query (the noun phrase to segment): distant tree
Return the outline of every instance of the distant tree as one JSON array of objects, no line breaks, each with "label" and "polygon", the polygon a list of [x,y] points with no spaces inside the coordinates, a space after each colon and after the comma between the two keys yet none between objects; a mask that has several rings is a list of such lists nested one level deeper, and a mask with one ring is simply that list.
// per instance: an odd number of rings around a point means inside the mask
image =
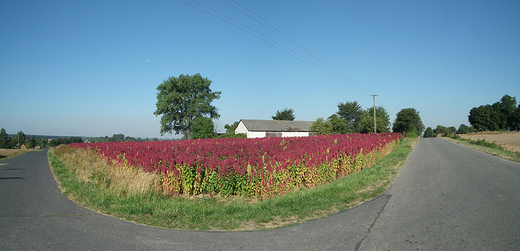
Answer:
[{"label": "distant tree", "polygon": [[415,108],[404,108],[396,114],[396,118],[393,124],[393,132],[407,133],[408,132],[414,133],[419,136],[421,135],[424,130],[424,126],[418,112]]},{"label": "distant tree", "polygon": [[272,119],[275,120],[279,120],[294,121],[295,117],[294,115],[294,111],[293,109],[285,108],[281,111],[277,111],[275,116],[272,116]]},{"label": "distant tree", "polygon": [[436,135],[433,131],[431,127],[427,127],[425,131],[423,137],[424,138],[436,137]]},{"label": "distant tree", "polygon": [[448,132],[450,130],[447,127],[439,125],[437,125],[436,129],[433,130],[436,135],[439,134],[444,134]]},{"label": "distant tree", "polygon": [[448,128],[449,133],[450,135],[448,136],[450,136],[456,133],[457,131],[456,127],[452,126]]},{"label": "distant tree", "polygon": [[235,121],[232,125],[227,124],[223,127],[226,129],[226,134],[235,134],[235,131],[239,124],[239,121]]},{"label": "distant tree", "polygon": [[345,120],[336,114],[334,114],[330,116],[325,120],[324,118],[319,118],[311,125],[310,130],[315,133],[319,135],[334,134],[344,134],[349,133],[348,125]]},{"label": "distant tree", "polygon": [[247,138],[247,134],[242,133],[236,134],[235,131],[239,124],[239,121],[235,121],[232,125],[227,124],[223,127],[226,129],[226,133],[217,137],[221,138]]},{"label": "distant tree", "polygon": [[125,141],[125,135],[123,134],[113,134],[112,139],[112,141],[119,141],[117,142]]},{"label": "distant tree", "polygon": [[35,148],[37,144],[34,136],[34,134],[28,142],[27,148]]},{"label": "distant tree", "polygon": [[461,124],[459,127],[459,128],[456,133],[457,134],[466,134],[470,132],[470,128],[466,125],[465,124]]},{"label": "distant tree", "polygon": [[515,113],[518,108],[516,98],[508,95],[504,95],[500,101],[496,102],[491,105],[487,104],[472,108],[468,117],[468,120],[472,126],[475,130],[480,131],[508,131],[517,130],[518,126],[515,126]]},{"label": "distant tree", "polygon": [[512,113],[511,118],[511,122],[510,127],[511,125],[511,130],[513,130],[518,131],[520,128],[520,105],[519,105],[516,110]]},{"label": "distant tree", "polygon": [[319,135],[323,135],[332,134],[333,132],[333,126],[327,119],[326,121],[323,117],[319,117],[315,122],[314,121],[310,128],[311,131]]},{"label": "distant tree", "polygon": [[[389,116],[385,109],[381,106],[376,106],[376,115],[377,133],[386,132],[390,132],[390,121]],[[361,116],[359,127],[361,133],[373,133],[374,131],[373,107],[365,109]]]},{"label": "distant tree", "polygon": [[332,130],[334,134],[346,134],[350,132],[349,127],[349,125],[346,120],[343,119],[343,118],[336,114],[333,114],[327,118],[327,120],[332,126]]},{"label": "distant tree", "polygon": [[134,137],[126,136],[125,139],[125,141],[131,141],[129,142],[137,141]]},{"label": "distant tree", "polygon": [[193,122],[191,133],[191,138],[194,139],[215,138],[217,135],[215,131],[214,130],[214,124],[211,118],[203,117],[197,117]]},{"label": "distant tree", "polygon": [[359,124],[363,111],[361,105],[356,101],[352,102],[348,102],[342,103],[340,102],[338,105],[338,110],[337,114],[346,121],[349,126],[351,132],[354,133],[358,133],[359,131]]},{"label": "distant tree", "polygon": [[174,77],[170,77],[157,87],[158,92],[156,105],[157,109],[154,113],[157,116],[162,115],[161,120],[161,135],[174,132],[178,134],[186,132],[189,138],[191,135],[191,130],[195,119],[202,117],[217,118],[220,116],[216,107],[211,105],[212,100],[220,98],[221,92],[215,92],[210,89],[211,81],[197,73],[191,76],[181,74],[178,78]]},{"label": "distant tree", "polygon": [[18,131],[15,142],[17,144],[17,148],[19,148],[23,145],[25,144],[27,136],[22,132],[24,131],[20,131],[19,133]]},{"label": "distant tree", "polygon": [[48,140],[47,138],[43,138],[38,145],[43,149],[44,148],[47,146]]},{"label": "distant tree", "polygon": [[517,109],[517,104],[516,97],[512,97],[508,95],[504,95],[500,101],[500,105],[502,112],[504,115],[506,119],[506,129],[510,131],[515,130],[514,125],[514,120],[515,120],[513,115]]},{"label": "distant tree", "polygon": [[0,131],[0,148],[7,149],[5,148],[10,148],[9,143],[10,140],[9,139],[8,135],[3,127]]},{"label": "distant tree", "polygon": [[497,131],[502,129],[506,129],[507,125],[507,119],[501,111],[501,107],[499,102],[494,103],[496,104],[491,105],[487,104],[488,105],[482,105],[477,108],[477,107],[472,108],[468,117],[470,124],[478,131]]}]

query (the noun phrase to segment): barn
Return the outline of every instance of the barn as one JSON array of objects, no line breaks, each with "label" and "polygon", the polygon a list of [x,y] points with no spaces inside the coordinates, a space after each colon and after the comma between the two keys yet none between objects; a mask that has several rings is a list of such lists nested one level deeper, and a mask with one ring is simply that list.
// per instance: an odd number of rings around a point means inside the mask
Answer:
[{"label": "barn", "polygon": [[234,133],[242,133],[247,134],[247,138],[279,137],[303,137],[311,135],[311,131],[310,128],[314,121],[293,121],[271,120],[240,120],[240,121]]}]

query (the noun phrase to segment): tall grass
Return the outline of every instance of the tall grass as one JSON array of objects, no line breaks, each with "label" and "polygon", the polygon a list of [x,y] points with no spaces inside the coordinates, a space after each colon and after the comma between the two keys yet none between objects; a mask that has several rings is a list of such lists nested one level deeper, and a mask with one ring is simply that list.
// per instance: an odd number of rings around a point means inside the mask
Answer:
[{"label": "tall grass", "polygon": [[80,183],[92,183],[122,196],[127,195],[146,194],[153,190],[155,178],[154,174],[144,172],[138,169],[128,169],[115,165],[110,166],[99,156],[95,154],[89,149],[85,150],[62,145],[50,150],[54,155],[67,166],[69,170],[77,179]]}]

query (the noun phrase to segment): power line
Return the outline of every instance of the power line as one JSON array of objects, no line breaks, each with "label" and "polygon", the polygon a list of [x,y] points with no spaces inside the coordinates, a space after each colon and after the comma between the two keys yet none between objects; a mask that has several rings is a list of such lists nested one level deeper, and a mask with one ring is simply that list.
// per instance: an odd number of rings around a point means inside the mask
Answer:
[{"label": "power line", "polygon": [[191,4],[181,0],[178,1],[223,21],[249,34],[254,36],[272,46],[299,60],[347,85],[348,85],[362,92],[366,92],[370,90],[353,79],[305,47],[287,35],[268,23],[255,13],[236,2],[237,1],[232,0],[234,3],[258,18],[252,16],[241,10],[237,7],[223,0],[222,1],[227,4],[246,15],[257,22],[259,22],[261,25],[286,41],[290,43],[334,71],[328,70],[307,58],[274,40],[266,36],[261,32],[219,11],[196,0],[191,0],[194,2],[218,14],[217,15]]},{"label": "power line", "polygon": [[298,48],[319,61],[341,75],[345,77],[350,81],[358,85],[358,87],[365,88],[365,91],[372,92],[371,90],[365,87],[361,84],[337,68],[298,42],[286,34],[267,22],[261,17],[252,11],[240,4],[234,0],[230,0],[245,10],[254,15],[260,19],[255,18],[231,4],[230,4],[224,0],[220,0],[223,2],[243,13],[259,23],[267,29],[274,33],[280,37]]}]

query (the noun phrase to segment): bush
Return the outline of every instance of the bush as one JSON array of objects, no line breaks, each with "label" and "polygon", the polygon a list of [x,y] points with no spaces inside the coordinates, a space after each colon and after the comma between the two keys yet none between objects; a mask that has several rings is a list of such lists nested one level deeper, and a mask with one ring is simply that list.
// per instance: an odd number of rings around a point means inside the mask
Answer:
[{"label": "bush", "polygon": [[409,138],[417,138],[418,136],[418,134],[414,131],[410,131],[412,132],[406,132],[404,133],[404,137]]}]

